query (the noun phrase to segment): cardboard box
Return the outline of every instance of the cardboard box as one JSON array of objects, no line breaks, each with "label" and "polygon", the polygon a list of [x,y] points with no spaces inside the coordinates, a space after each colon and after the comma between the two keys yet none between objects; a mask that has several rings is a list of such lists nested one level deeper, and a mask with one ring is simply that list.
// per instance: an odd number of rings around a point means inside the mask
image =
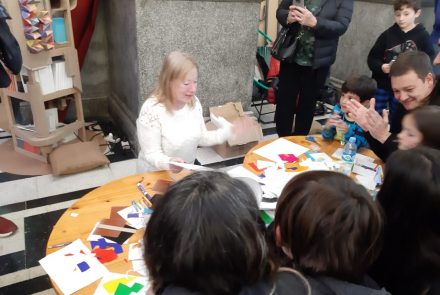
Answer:
[{"label": "cardboard box", "polygon": [[[240,156],[245,154],[261,140],[262,140],[263,136],[261,127],[256,120],[250,129],[250,130],[238,138],[231,138],[225,143],[213,146],[213,148],[221,157],[226,158]],[[232,123],[237,118],[245,116],[242,106],[240,102],[232,102],[221,106],[211,107],[209,109],[211,114],[213,114],[218,117],[223,117],[228,121]],[[206,124],[208,130],[213,130],[218,129],[211,121]]]}]

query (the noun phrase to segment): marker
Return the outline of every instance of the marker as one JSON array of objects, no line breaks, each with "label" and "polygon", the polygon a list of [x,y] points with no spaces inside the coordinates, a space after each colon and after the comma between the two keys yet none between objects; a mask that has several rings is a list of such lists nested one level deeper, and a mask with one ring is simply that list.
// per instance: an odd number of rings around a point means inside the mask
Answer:
[{"label": "marker", "polygon": [[142,212],[142,208],[134,201],[132,201],[132,206],[137,210],[135,211],[139,211]]},{"label": "marker", "polygon": [[376,169],[365,165],[360,165],[360,167],[364,168],[369,170],[376,171]]},{"label": "marker", "polygon": [[48,245],[48,249],[58,248],[61,247],[66,246],[72,243],[73,242],[66,242],[64,243],[56,244],[49,246]]},{"label": "marker", "polygon": [[142,192],[141,193],[149,200],[147,201],[151,201],[152,199],[152,198],[146,191],[143,187],[141,183],[139,181],[137,184],[138,189]]},{"label": "marker", "polygon": [[148,198],[147,200],[144,196],[142,199],[141,197],[141,201],[147,208],[151,208],[152,205],[151,202],[148,201]]}]

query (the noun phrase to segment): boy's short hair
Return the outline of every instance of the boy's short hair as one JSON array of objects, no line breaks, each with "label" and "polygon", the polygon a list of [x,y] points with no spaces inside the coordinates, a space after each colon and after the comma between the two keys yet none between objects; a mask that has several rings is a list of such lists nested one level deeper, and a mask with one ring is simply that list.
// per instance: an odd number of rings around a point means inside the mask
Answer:
[{"label": "boy's short hair", "polygon": [[284,187],[277,204],[274,227],[279,233],[279,242],[283,248],[290,252],[293,263],[299,270],[310,276],[323,275],[351,282],[357,282],[364,276],[367,270],[377,257],[381,248],[383,227],[382,211],[363,186],[355,183],[350,177],[337,172],[327,171],[309,171],[295,177]]},{"label": "boy's short hair", "polygon": [[242,287],[255,284],[270,271],[267,255],[268,251],[264,236],[264,225],[261,221],[258,205],[255,196],[249,186],[237,178],[232,178],[223,172],[194,172],[171,186],[157,204],[147,226],[144,238],[146,263],[155,293],[160,294],[167,286],[175,286],[185,288],[203,294],[238,294]]},{"label": "boy's short hair", "polygon": [[391,77],[397,77],[402,76],[406,74],[411,71],[414,71],[420,79],[424,80],[430,72],[432,75],[433,73],[432,63],[429,57],[425,52],[416,50],[418,51],[407,51],[399,54],[395,62],[391,64],[389,75]]},{"label": "boy's short hair", "polygon": [[350,92],[355,94],[359,96],[361,102],[368,100],[374,97],[377,86],[377,82],[373,79],[364,75],[356,76],[349,79],[344,82],[342,86],[341,91],[344,93]]},{"label": "boy's short hair", "polygon": [[394,0],[393,4],[394,10],[395,11],[401,10],[403,6],[406,6],[415,10],[416,13],[419,9],[420,11],[420,1],[418,0]]}]

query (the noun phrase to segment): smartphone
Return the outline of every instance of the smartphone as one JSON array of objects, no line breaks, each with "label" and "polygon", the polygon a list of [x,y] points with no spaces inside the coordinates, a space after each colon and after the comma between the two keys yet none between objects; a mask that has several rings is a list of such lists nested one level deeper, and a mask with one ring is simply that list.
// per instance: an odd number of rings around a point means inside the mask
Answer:
[{"label": "smartphone", "polygon": [[292,5],[303,7],[304,7],[304,0],[293,0],[292,3]]}]

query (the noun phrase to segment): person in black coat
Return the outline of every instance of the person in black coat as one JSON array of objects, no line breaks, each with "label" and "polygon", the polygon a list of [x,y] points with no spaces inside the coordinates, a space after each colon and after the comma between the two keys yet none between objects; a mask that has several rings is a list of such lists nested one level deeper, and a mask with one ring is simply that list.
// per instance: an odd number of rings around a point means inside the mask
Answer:
[{"label": "person in black coat", "polygon": [[305,6],[297,5],[292,5],[292,0],[282,0],[276,14],[278,22],[285,27],[291,27],[297,30],[302,34],[292,63],[281,62],[280,69],[275,118],[277,132],[280,137],[292,135],[293,117],[296,113],[294,135],[305,135],[309,133],[313,118],[317,98],[319,91],[323,86],[328,75],[330,67],[335,61],[339,37],[345,33],[351,21],[353,6],[353,0],[305,0]]},{"label": "person in black coat", "polygon": [[[13,74],[17,74],[20,72],[22,64],[22,58],[20,48],[17,41],[11,33],[8,24],[6,23],[6,19],[10,19],[10,17],[4,6],[0,4],[0,76],[0,88],[4,88],[10,86],[11,80],[3,66],[6,66]],[[0,237],[6,237],[11,235],[16,232],[17,226],[10,220],[0,216]]]}]

